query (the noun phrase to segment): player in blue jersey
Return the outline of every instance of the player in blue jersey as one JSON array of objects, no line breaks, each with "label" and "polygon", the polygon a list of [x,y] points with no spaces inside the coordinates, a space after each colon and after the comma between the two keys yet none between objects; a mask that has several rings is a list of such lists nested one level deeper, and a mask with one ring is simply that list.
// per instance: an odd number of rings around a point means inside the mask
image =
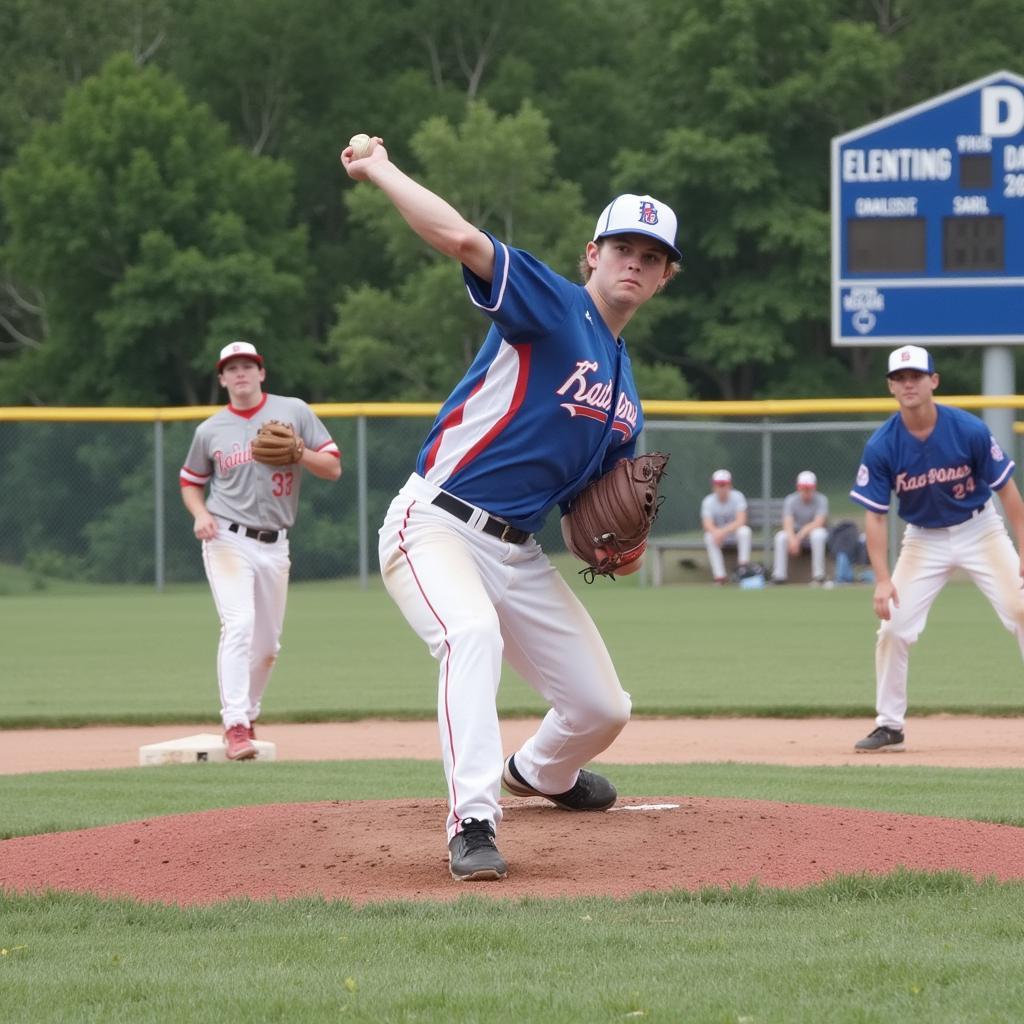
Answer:
[{"label": "player in blue jersey", "polygon": [[[378,137],[370,155],[356,159],[350,146],[340,156],[349,177],[377,185],[424,242],[461,263],[469,298],[492,322],[476,358],[439,413],[421,449],[414,472],[393,502],[380,532],[379,554],[383,581],[404,615],[439,663],[438,717],[450,808],[447,823],[450,870],[455,880],[503,879],[508,869],[493,840],[502,816],[500,785],[516,796],[542,796],[567,810],[603,810],[615,803],[616,791],[609,781],[582,767],[608,747],[628,721],[631,706],[600,635],[589,615],[532,536],[556,505],[564,515],[570,501],[587,483],[633,453],[644,419],[621,333],[637,309],[661,290],[679,268],[675,214],[651,196],[621,195],[602,214],[581,263],[585,285],[573,284],[534,258],[468,223],[454,208],[398,170]],[[551,705],[536,734],[505,760],[496,703],[503,658]]]},{"label": "player in blue jersey", "polygon": [[[1024,563],[1016,551],[1024,551],[1024,505],[1012,475],[1015,466],[978,416],[933,401],[939,379],[928,351],[909,344],[889,354],[888,386],[900,409],[868,440],[851,497],[866,509],[866,546],[875,575],[874,610],[881,622],[876,645],[876,729],[854,746],[860,752],[904,750],[909,647],[923,631],[931,604],[956,568],[966,571],[989,600],[1006,628],[1015,634],[1024,657]],[[892,576],[889,571],[886,517],[892,492],[897,495],[899,515],[908,523]],[[1018,542],[1016,550],[990,498],[996,491]]]}]

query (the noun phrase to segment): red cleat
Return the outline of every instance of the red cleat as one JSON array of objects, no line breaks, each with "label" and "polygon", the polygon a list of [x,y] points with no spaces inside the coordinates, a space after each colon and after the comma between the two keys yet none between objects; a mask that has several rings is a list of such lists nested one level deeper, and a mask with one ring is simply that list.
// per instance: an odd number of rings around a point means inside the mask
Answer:
[{"label": "red cleat", "polygon": [[229,760],[243,760],[252,759],[257,756],[257,749],[250,738],[248,727],[240,723],[230,727],[225,731],[224,740],[227,749],[225,754]]},{"label": "red cleat", "polygon": [[248,727],[247,732],[248,738],[251,740],[255,740],[256,736],[254,727],[251,723]]}]

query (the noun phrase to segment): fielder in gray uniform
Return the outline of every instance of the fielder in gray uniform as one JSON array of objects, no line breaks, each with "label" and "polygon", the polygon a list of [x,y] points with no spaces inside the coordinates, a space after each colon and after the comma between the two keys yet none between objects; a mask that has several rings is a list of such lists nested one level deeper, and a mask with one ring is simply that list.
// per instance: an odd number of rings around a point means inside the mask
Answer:
[{"label": "fielder in gray uniform", "polygon": [[811,549],[812,584],[824,583],[828,532],[826,525],[829,511],[828,498],[817,491],[817,477],[812,471],[806,470],[799,473],[796,482],[797,490],[784,499],[782,521],[782,529],[777,532],[774,539],[774,560],[772,580],[775,584],[785,582],[788,576],[788,559],[790,555],[797,556],[802,549]]},{"label": "fielder in gray uniform", "polygon": [[722,547],[735,543],[737,549],[738,570],[742,570],[749,564],[752,546],[752,530],[747,524],[747,502],[743,493],[733,488],[731,471],[719,468],[711,475],[712,491],[703,498],[700,511],[705,545],[714,582],[723,586],[727,580]]},{"label": "fielder in gray uniform", "polygon": [[[194,518],[194,535],[201,540],[204,564],[221,625],[217,667],[227,758],[242,761],[256,756],[254,722],[260,714],[261,701],[279,652],[285,611],[290,564],[288,533],[296,518],[303,468],[324,479],[335,480],[341,476],[340,452],[324,425],[303,400],[262,393],[266,373],[261,356],[250,342],[234,341],[222,349],[217,365],[220,384],[227,390],[230,404],[199,425],[179,476],[183,502]],[[290,465],[264,465],[254,460],[251,445],[260,425],[270,419],[289,424],[305,444],[299,461]]]}]

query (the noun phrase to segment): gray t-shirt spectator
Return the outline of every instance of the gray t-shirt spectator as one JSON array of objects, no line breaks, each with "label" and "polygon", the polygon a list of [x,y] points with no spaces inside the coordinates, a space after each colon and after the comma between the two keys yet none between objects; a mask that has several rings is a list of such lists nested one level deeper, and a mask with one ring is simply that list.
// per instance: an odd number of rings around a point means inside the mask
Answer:
[{"label": "gray t-shirt spectator", "polygon": [[784,500],[782,517],[793,516],[794,531],[800,530],[818,516],[823,516],[827,517],[829,508],[827,497],[816,491],[810,501],[804,501],[799,491],[789,494]]},{"label": "gray t-shirt spectator", "polygon": [[721,501],[715,493],[710,493],[703,498],[700,511],[701,520],[711,519],[715,527],[721,527],[734,521],[738,513],[747,510],[747,502],[742,492],[732,489],[725,501]]}]

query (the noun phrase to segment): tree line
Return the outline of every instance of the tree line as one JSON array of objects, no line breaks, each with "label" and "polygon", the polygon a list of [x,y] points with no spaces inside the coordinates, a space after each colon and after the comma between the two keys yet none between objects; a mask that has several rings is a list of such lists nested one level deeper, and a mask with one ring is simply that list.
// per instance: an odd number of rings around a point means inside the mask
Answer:
[{"label": "tree line", "polygon": [[[354,186],[340,170],[337,155],[355,131],[381,135],[396,161],[479,225],[570,275],[600,209],[617,192],[650,192],[676,209],[685,270],[630,326],[629,341],[642,394],[650,398],[729,398],[878,393],[883,352],[831,348],[829,318],[829,142],[832,137],[1001,68],[1022,71],[1024,4],[1010,0],[715,0],[637,0],[627,5],[591,0],[402,0],[386,6],[367,0],[124,0],[7,0],[0,13],[0,400],[4,404],[168,405],[217,403],[214,354],[230,338],[249,337],[267,354],[269,389],[315,401],[440,400],[461,375],[486,327],[466,300],[459,270],[420,244],[371,186]],[[979,391],[978,352],[951,348],[941,358],[945,391]]]}]

